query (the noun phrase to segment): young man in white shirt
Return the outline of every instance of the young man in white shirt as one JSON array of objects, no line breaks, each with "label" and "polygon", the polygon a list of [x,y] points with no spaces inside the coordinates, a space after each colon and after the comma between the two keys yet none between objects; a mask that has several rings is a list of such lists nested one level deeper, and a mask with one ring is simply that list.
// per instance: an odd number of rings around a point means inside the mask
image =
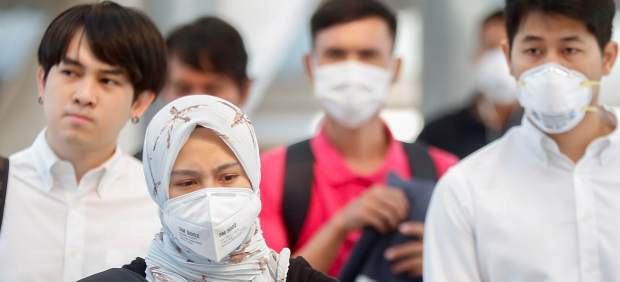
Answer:
[{"label": "young man in white shirt", "polygon": [[10,156],[10,167],[4,215],[0,233],[0,281],[74,281],[91,274],[120,265],[148,251],[150,240],[159,229],[157,210],[148,196],[142,166],[139,161],[124,153],[116,146],[119,132],[129,119],[136,122],[153,100],[165,80],[166,61],[165,44],[156,26],[141,12],[106,1],[95,4],[80,5],[69,8],[54,19],[44,34],[38,50],[39,69],[37,74],[39,102],[46,116],[47,126],[35,140],[31,147]]},{"label": "young man in white shirt", "polygon": [[424,269],[425,281],[565,281],[620,281],[620,174],[620,132],[617,128],[618,113],[598,104],[600,79],[610,73],[618,52],[617,44],[610,41],[615,7],[613,0],[508,0],[506,4],[508,42],[504,49],[512,73],[519,81],[519,101],[526,111],[522,125],[508,132],[504,137],[475,153],[450,170],[437,186],[426,221]]}]

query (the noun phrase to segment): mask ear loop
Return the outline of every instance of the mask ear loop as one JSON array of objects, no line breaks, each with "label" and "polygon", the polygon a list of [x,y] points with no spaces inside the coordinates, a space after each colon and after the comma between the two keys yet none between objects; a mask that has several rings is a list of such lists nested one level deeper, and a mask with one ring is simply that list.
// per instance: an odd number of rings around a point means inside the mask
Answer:
[{"label": "mask ear loop", "polygon": [[[596,87],[600,85],[600,82],[598,81],[590,80],[586,80],[580,83],[580,85],[581,87],[588,88]],[[594,112],[598,112],[599,108],[598,106],[586,106],[588,107],[584,107],[582,110],[583,113]]]}]

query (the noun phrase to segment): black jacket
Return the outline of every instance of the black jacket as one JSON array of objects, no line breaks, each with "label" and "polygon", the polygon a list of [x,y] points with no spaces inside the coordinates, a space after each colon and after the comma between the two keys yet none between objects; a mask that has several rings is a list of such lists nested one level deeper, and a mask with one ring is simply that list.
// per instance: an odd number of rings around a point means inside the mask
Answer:
[{"label": "black jacket", "polygon": [[[129,264],[119,268],[110,269],[93,275],[80,280],[77,282],[142,282],[146,281],[146,264],[143,258],[137,258]],[[302,257],[290,258],[289,270],[287,276],[287,282],[293,281],[298,282],[332,282],[337,280],[313,269]]]},{"label": "black jacket", "polygon": [[417,140],[429,145],[434,146],[454,154],[462,159],[486,145],[492,141],[500,137],[513,126],[519,125],[522,117],[522,110],[516,110],[510,117],[506,128],[499,132],[486,127],[474,111],[475,104],[471,103],[466,106],[430,122],[424,127]]}]

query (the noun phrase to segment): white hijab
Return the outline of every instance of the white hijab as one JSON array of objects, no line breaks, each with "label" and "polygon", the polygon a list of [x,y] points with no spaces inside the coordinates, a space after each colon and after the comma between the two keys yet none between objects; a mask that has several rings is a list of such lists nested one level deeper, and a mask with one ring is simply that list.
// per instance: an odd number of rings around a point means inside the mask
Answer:
[{"label": "white hijab", "polygon": [[259,197],[260,167],[259,150],[253,127],[247,116],[231,103],[217,97],[206,95],[193,95],[177,99],[163,107],[155,116],[147,128],[143,153],[144,170],[150,195],[160,208],[159,216],[163,226],[163,231],[155,236],[151,249],[146,258],[147,281],[285,281],[289,263],[290,251],[285,248],[279,255],[268,248],[263,238],[258,218],[251,236],[234,252],[220,263],[207,260],[190,260],[179,248],[162,218],[165,205],[169,198],[170,173],[179,152],[197,126],[205,127],[214,131],[232,151],[240,163],[249,179],[254,193]]}]

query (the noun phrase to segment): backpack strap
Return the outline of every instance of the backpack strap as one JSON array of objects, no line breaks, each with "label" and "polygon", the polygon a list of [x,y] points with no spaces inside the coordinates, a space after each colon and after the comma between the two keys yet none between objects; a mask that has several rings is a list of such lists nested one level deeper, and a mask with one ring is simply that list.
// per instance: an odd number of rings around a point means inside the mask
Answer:
[{"label": "backpack strap", "polygon": [[[313,182],[314,173],[313,168],[314,160],[314,156],[310,146],[310,140],[305,140],[298,143],[291,145],[287,148],[284,176],[282,207],[282,214],[287,234],[289,245],[292,251],[294,251],[307,215],[311,198],[311,190]],[[412,143],[401,142],[408,158],[411,175],[418,179],[424,179],[433,181],[437,181],[438,177],[435,165],[428,151],[428,147],[420,142]]]},{"label": "backpack strap", "polygon": [[8,158],[0,157],[0,230],[1,230],[5,204],[8,181],[9,165],[9,160]]},{"label": "backpack strap", "polygon": [[423,179],[432,181],[436,182],[439,179],[437,170],[433,160],[429,153],[429,147],[419,142],[412,143],[402,142],[405,151],[408,158],[411,175],[413,177],[416,179]]},{"label": "backpack strap", "polygon": [[314,156],[311,149],[309,140],[305,140],[298,143],[291,145],[287,148],[284,175],[284,180],[282,204],[282,214],[288,238],[289,246],[293,252],[296,246],[304,223],[308,212],[314,173],[313,172]]}]

